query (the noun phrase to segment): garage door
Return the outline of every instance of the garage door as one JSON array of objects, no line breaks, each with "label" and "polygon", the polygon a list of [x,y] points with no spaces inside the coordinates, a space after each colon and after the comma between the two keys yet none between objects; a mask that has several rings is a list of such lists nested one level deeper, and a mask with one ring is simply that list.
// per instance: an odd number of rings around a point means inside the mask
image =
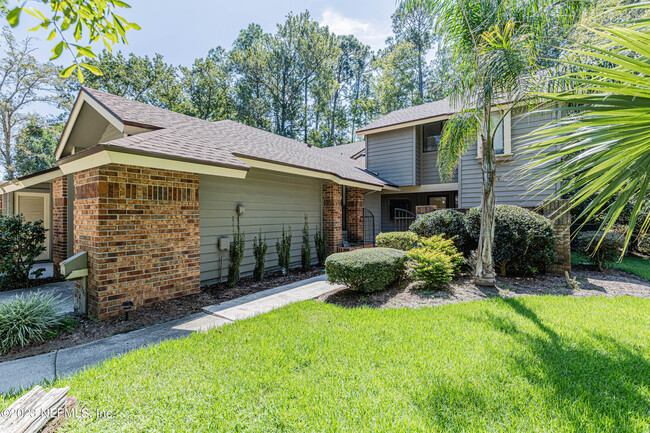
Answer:
[{"label": "garage door", "polygon": [[49,193],[38,193],[16,192],[16,213],[22,213],[27,221],[33,222],[38,221],[43,221],[44,227],[47,229],[46,234],[45,251],[38,258],[38,260],[50,260],[50,239],[51,233],[49,205]]}]

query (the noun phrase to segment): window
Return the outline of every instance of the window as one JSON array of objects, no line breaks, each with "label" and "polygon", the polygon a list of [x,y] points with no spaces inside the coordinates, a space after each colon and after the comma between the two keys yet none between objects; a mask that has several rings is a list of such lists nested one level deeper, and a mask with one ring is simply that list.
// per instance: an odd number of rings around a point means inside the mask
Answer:
[{"label": "window", "polygon": [[[494,135],[494,139],[493,143],[496,155],[500,155],[503,156],[511,154],[511,114],[507,113],[495,132]],[[495,112],[491,115],[492,128],[496,127],[501,118],[501,113]],[[483,152],[480,133],[479,133],[477,145],[477,157],[482,159]]]},{"label": "window", "polygon": [[394,221],[395,215],[395,209],[403,209],[407,211],[412,212],[411,201],[407,199],[389,199],[389,211],[390,219]]},{"label": "window", "polygon": [[430,205],[436,206],[437,209],[445,209],[449,206],[447,204],[448,196],[446,195],[442,195],[440,196],[429,196],[428,199],[428,205],[432,206]]},{"label": "window", "polygon": [[441,133],[443,126],[443,122],[438,122],[434,123],[430,123],[423,126],[422,131],[422,152],[434,152],[438,150],[439,145],[441,137]]}]

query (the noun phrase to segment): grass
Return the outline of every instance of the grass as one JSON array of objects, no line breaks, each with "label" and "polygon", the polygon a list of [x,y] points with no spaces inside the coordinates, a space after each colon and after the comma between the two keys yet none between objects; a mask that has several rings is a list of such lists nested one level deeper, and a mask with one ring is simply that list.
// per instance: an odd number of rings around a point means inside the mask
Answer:
[{"label": "grass", "polygon": [[[54,384],[71,386],[70,394],[79,398],[90,417],[72,419],[62,431],[70,432],[138,432],[142,431],[243,432],[437,432],[456,431],[479,432],[646,432],[650,430],[650,323],[647,316],[650,300],[634,298],[577,298],[549,296],[491,300],[415,310],[347,309],[310,300],[222,328],[222,333],[214,331],[142,349]],[[114,411],[113,416],[97,415],[95,411]],[[0,403],[0,408],[9,405],[10,398]]]},{"label": "grass", "polygon": [[[621,262],[615,262],[610,265],[612,268],[624,271],[638,276],[646,280],[650,281],[650,260],[635,256],[625,256]],[[571,258],[572,266],[589,262],[589,259],[587,255],[577,252],[571,252]]]}]

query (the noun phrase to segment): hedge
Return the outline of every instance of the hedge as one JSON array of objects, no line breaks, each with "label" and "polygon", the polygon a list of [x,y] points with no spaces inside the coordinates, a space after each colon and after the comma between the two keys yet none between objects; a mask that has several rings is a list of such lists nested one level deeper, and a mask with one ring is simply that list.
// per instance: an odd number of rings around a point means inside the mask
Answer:
[{"label": "hedge", "polygon": [[365,292],[370,292],[382,290],[394,283],[404,274],[407,259],[405,251],[387,248],[369,248],[346,252],[333,254],[326,259],[325,266],[326,273],[330,282],[346,285],[350,289]]}]

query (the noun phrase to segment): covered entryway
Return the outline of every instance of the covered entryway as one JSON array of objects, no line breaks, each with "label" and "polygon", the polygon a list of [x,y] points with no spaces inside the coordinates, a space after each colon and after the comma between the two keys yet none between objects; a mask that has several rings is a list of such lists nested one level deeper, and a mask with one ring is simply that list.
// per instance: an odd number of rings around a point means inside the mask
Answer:
[{"label": "covered entryway", "polygon": [[46,230],[46,234],[45,251],[36,259],[40,261],[47,261],[51,260],[51,233],[52,231],[50,215],[50,193],[16,191],[15,194],[15,213],[24,215],[25,220],[31,222],[42,221],[43,225]]}]

